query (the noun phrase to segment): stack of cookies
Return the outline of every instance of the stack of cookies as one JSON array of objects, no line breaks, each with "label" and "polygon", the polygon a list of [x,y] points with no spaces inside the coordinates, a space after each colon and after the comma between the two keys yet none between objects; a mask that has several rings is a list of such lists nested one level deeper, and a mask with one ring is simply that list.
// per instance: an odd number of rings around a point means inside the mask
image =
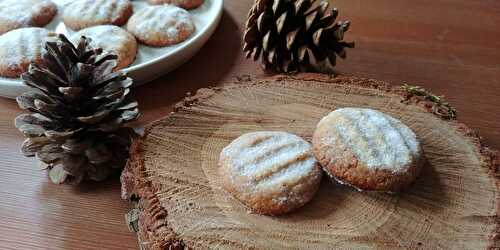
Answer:
[{"label": "stack of cookies", "polygon": [[302,206],[312,199],[319,187],[323,172],[339,183],[351,186],[360,191],[378,191],[395,193],[409,186],[419,174],[424,161],[423,152],[414,132],[399,120],[376,110],[360,108],[341,108],[332,112],[320,120],[313,135],[312,145],[295,135],[284,132],[256,132],[245,134],[236,139],[222,150],[219,161],[219,171],[223,187],[238,200],[259,214],[276,215],[291,211]]},{"label": "stack of cookies", "polygon": [[82,35],[92,39],[91,46],[102,49],[118,56],[116,69],[120,69],[130,66],[135,60],[138,47],[138,42],[147,46],[162,47],[177,44],[184,41],[194,33],[195,27],[192,17],[188,10],[199,7],[205,0],[149,0],[146,7],[135,9],[130,0],[89,0],[67,1],[58,11],[58,6],[50,0],[1,0],[0,8],[0,76],[12,78],[18,77],[27,70],[30,63],[36,63],[40,61],[45,42],[55,38],[56,34],[43,27],[50,23],[59,12],[62,20],[72,35],[70,39],[77,42]]}]

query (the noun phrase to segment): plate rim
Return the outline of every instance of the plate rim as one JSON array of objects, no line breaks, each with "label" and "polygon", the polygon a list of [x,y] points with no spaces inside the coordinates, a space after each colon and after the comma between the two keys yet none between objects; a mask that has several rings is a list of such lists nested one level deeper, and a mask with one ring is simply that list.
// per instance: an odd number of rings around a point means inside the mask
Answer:
[{"label": "plate rim", "polygon": [[[179,45],[179,46],[169,53],[165,53],[157,57],[137,65],[130,66],[120,70],[128,74],[132,74],[145,68],[154,66],[187,50],[198,41],[202,41],[201,47],[208,41],[219,24],[224,11],[224,0],[204,0],[206,1],[210,1],[210,11],[214,11],[215,13],[214,17],[197,32]],[[0,77],[0,98],[16,99],[16,96],[12,94],[15,92],[20,92],[24,88],[29,88],[22,81],[20,77],[16,78],[11,78]],[[204,42],[202,39],[212,28],[213,30]],[[137,86],[144,84],[150,81],[146,81],[141,83],[134,83]]]}]

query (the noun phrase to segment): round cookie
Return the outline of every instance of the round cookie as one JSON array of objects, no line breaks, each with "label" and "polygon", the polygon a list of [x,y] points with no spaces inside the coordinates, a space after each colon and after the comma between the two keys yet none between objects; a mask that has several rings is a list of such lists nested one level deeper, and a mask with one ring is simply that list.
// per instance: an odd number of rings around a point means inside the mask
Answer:
[{"label": "round cookie", "polygon": [[51,0],[0,0],[0,35],[12,30],[24,27],[29,27],[33,26],[40,27],[47,25],[54,17],[57,13],[57,7]]},{"label": "round cookie", "polygon": [[205,0],[148,0],[149,3],[158,5],[159,4],[170,4],[186,9],[193,9],[198,7],[202,5],[204,1]]},{"label": "round cookie", "polygon": [[132,16],[127,24],[127,30],[133,34],[137,39],[139,41],[147,45],[160,47],[179,43],[187,39],[195,30],[195,26],[190,13],[183,9],[172,5],[157,5],[153,6],[149,6],[141,9]]},{"label": "round cookie", "polygon": [[334,111],[322,118],[318,124],[313,136],[313,146],[315,155],[325,171],[331,176],[343,184],[347,184],[362,190],[397,192],[411,184],[419,174],[424,161],[423,152],[414,132],[400,121],[390,116],[375,110],[359,108],[342,108]]},{"label": "round cookie", "polygon": [[310,144],[298,136],[284,132],[268,132],[264,131],[244,134],[232,142],[222,150],[219,160],[219,174],[222,180],[223,187],[237,199],[259,214],[274,215],[286,213],[302,206],[312,199],[319,187],[322,175],[322,171],[313,155],[312,148]]},{"label": "round cookie", "polygon": [[14,30],[6,33],[0,36],[0,74],[1,76],[14,78],[19,76],[28,70],[29,64],[33,62],[38,63],[41,59],[44,48],[44,44],[50,39],[56,39],[56,34],[44,28],[29,27],[31,28],[23,28]]},{"label": "round cookie", "polygon": [[65,5],[62,17],[64,23],[73,30],[79,30],[88,27],[107,24],[120,26],[125,24],[133,12],[133,8],[132,3],[128,0],[79,0],[77,1],[71,1]]},{"label": "round cookie", "polygon": [[91,39],[90,45],[95,48],[101,48],[105,51],[108,51],[117,55],[117,63],[116,70],[124,68],[130,65],[135,59],[137,51],[137,43],[135,37],[120,27],[111,25],[100,25],[83,29],[71,36],[72,43],[77,43],[82,35]]}]

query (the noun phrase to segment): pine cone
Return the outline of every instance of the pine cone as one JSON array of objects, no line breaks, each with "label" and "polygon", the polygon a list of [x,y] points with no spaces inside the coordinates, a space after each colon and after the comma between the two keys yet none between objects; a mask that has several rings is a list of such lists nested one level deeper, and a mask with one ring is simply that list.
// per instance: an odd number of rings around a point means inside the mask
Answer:
[{"label": "pine cone", "polygon": [[79,183],[85,178],[101,182],[114,171],[123,167],[128,157],[128,150],[134,130],[122,126],[138,117],[138,103],[128,98],[132,81],[123,71],[113,72],[112,70],[116,65],[116,55],[102,53],[102,49],[94,49],[89,47],[90,40],[82,36],[76,48],[65,36],[60,35],[58,42],[46,42],[42,63],[38,65],[31,64],[28,71],[21,76],[23,83],[37,90],[24,93],[16,98],[20,107],[33,113],[20,115],[15,119],[16,127],[27,137],[22,146],[22,152],[27,156],[37,156],[49,170],[49,176],[54,183],[71,182]]},{"label": "pine cone", "polygon": [[317,1],[313,0],[256,0],[249,13],[244,36],[244,48],[247,58],[253,56],[256,61],[262,53],[262,64],[265,69],[276,72],[305,71],[311,70],[318,71],[331,71],[336,63],[336,55],[343,59],[347,56],[344,48],[354,48],[354,42],[343,42],[344,34],[350,26],[349,21],[343,21],[335,22],[338,12],[336,8],[329,10],[329,3],[324,0]]}]

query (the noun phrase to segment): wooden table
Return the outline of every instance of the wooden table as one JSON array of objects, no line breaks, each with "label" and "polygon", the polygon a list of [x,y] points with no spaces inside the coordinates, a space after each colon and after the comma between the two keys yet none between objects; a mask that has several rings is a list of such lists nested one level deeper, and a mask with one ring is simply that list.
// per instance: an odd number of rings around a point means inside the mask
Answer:
[{"label": "wooden table", "polygon": [[[408,83],[419,84],[439,94],[444,94],[452,105],[458,109],[459,119],[478,131],[483,136],[486,143],[500,149],[500,25],[500,2],[489,0],[466,1],[460,0],[408,1],[376,0],[372,1],[350,0],[337,0],[334,5],[340,9],[340,17],[353,21],[347,39],[356,41],[356,49],[348,51],[348,60],[339,62],[338,72],[388,81],[395,84]],[[37,162],[33,159],[23,157],[18,151],[24,137],[13,127],[13,120],[20,111],[14,101],[0,98],[0,249],[137,249],[137,242],[133,233],[128,232],[123,216],[130,205],[120,199],[120,185],[118,177],[99,184],[90,183],[79,187],[53,185],[49,182],[44,171],[37,170]],[[187,92],[229,80],[241,74],[262,74],[259,65],[245,59],[241,49],[245,18],[253,0],[227,0],[221,25],[205,47],[190,62],[164,77],[134,90],[141,107],[142,115],[138,124],[143,125],[169,113],[173,104],[180,100]]]}]

